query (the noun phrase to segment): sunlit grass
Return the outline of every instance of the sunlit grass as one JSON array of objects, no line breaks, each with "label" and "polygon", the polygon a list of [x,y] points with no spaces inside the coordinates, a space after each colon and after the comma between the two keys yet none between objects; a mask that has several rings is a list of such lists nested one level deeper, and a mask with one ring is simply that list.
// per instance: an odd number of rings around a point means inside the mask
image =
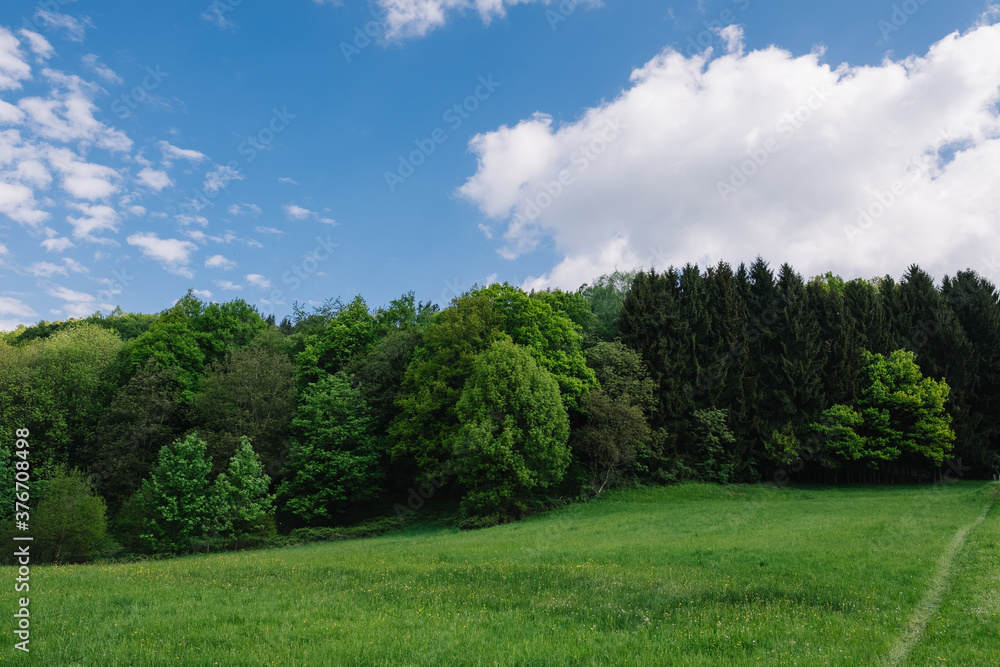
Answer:
[{"label": "sunlit grass", "polygon": [[[876,664],[900,634],[935,573],[938,560],[957,531],[980,515],[989,491],[982,482],[926,487],[791,489],[691,485],[617,492],[598,502],[566,508],[525,522],[474,532],[419,526],[381,538],[131,564],[32,568],[30,657],[13,650],[12,610],[3,629],[2,661],[16,664],[79,665],[622,665],[821,665]],[[971,536],[941,611],[928,628],[911,664],[927,664],[948,649],[968,658],[967,664],[998,664],[996,642],[998,520],[995,513]],[[2,569],[4,609],[14,609],[13,568]]]}]

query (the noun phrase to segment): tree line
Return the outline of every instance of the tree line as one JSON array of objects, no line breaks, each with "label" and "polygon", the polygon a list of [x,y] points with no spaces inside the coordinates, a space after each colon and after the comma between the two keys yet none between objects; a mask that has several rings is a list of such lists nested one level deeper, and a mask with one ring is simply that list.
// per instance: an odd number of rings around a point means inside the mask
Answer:
[{"label": "tree line", "polygon": [[[265,542],[291,530],[341,525],[367,510],[405,521],[433,495],[457,503],[459,525],[477,527],[517,519],[564,499],[599,494],[613,485],[697,480],[721,482],[922,482],[948,476],[982,477],[1000,473],[1000,304],[995,286],[970,270],[937,284],[915,265],[897,282],[890,277],[846,282],[830,274],[806,281],[786,263],[775,272],[761,258],[749,265],[692,266],[606,275],[575,291],[526,292],[505,283],[473,288],[441,309],[410,294],[373,309],[361,297],[331,300],[309,311],[298,306],[280,324],[242,301],[204,303],[190,292],[159,315],[116,312],[68,322],[44,322],[0,336],[0,474],[11,480],[16,467],[14,428],[32,431],[31,470],[39,499],[40,545],[52,559],[79,560],[97,554],[176,552]],[[46,524],[53,507],[61,508],[59,526]],[[2,505],[13,517],[13,496]],[[14,485],[0,480],[5,495]]]}]

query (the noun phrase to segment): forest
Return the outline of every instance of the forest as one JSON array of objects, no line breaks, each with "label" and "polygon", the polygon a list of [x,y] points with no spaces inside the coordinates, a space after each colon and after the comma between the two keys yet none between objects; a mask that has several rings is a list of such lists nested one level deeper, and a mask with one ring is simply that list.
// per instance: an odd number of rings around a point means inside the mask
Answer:
[{"label": "forest", "polygon": [[806,280],[785,263],[776,271],[760,257],[750,265],[693,266],[605,275],[575,291],[527,292],[505,283],[473,288],[442,308],[407,293],[383,307],[370,307],[362,297],[330,301],[277,322],[241,300],[206,304],[190,292],[158,315],[121,312],[24,327],[0,336],[0,494],[13,520],[15,474],[29,471],[36,552],[48,561],[69,562],[277,544],[288,533],[331,530],[374,518],[379,526],[406,521],[440,501],[455,503],[457,525],[472,529],[506,523],[619,486],[667,484],[692,480],[723,483],[924,484],[943,479],[982,479],[1000,474],[1000,303],[994,284],[970,270],[936,281],[915,265],[903,276],[845,281],[831,274]]}]

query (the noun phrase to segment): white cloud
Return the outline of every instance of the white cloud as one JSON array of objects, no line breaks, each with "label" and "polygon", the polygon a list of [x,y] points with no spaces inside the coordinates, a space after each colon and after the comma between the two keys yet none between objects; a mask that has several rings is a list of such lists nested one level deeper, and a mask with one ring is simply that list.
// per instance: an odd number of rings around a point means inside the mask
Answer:
[{"label": "white cloud", "polygon": [[96,54],[87,54],[82,57],[84,69],[94,73],[102,79],[109,83],[119,85],[124,82],[121,76],[101,62]]},{"label": "white cloud", "polygon": [[986,25],[963,35],[952,34],[932,46],[926,55],[869,67],[827,66],[820,51],[797,57],[774,47],[742,55],[735,35],[730,35],[731,53],[712,59],[709,54],[688,58],[668,49],[632,74],[631,85],[616,99],[591,108],[578,121],[559,126],[542,114],[473,138],[469,146],[478,156],[478,171],[457,191],[505,228],[503,254],[511,258],[534,249],[542,238],[551,238],[563,260],[546,275],[524,282],[527,288],[555,285],[572,289],[613,268],[752,260],[758,253],[775,262],[788,261],[805,275],[834,271],[846,276],[900,274],[914,261],[938,276],[982,264],[982,249],[1000,243],[1000,192],[995,183],[1000,164],[1000,25]]},{"label": "white cloud", "polygon": [[298,183],[293,179],[289,177],[279,177],[278,180],[280,183],[294,185],[298,185]]},{"label": "white cloud", "polygon": [[128,212],[133,215],[141,217],[147,215],[147,209],[140,205],[133,205],[128,208]]},{"label": "white cloud", "polygon": [[166,171],[155,170],[147,167],[138,172],[138,180],[144,185],[158,192],[162,191],[164,188],[174,185]]},{"label": "white cloud", "polygon": [[287,233],[277,228],[262,226],[256,226],[255,231],[259,233],[279,236]]},{"label": "white cloud", "polygon": [[183,149],[175,146],[166,141],[160,141],[157,145],[162,152],[164,165],[169,167],[174,160],[183,159],[195,163],[201,162],[208,159],[206,155],[200,152],[189,149]]},{"label": "white cloud", "polygon": [[234,216],[247,215],[258,216],[263,213],[261,207],[255,204],[237,203],[229,206],[227,210],[230,215]]},{"label": "white cloud", "polygon": [[282,207],[289,219],[298,220],[303,220],[308,218],[315,214],[311,210],[292,204]]},{"label": "white cloud", "polygon": [[214,255],[206,259],[205,264],[206,268],[220,269],[226,271],[233,270],[239,265],[234,261],[227,258],[222,255]]},{"label": "white cloud", "polygon": [[82,161],[76,153],[64,148],[48,150],[48,156],[51,166],[63,175],[62,184],[63,189],[77,199],[85,199],[91,201],[108,197],[118,191],[118,182],[120,178],[119,173],[110,167]]},{"label": "white cloud", "polygon": [[0,99],[0,124],[9,125],[14,125],[19,124],[24,121],[25,116],[24,112],[14,105]]},{"label": "white cloud", "polygon": [[214,24],[217,27],[221,29],[236,29],[236,23],[226,15],[235,8],[225,3],[212,3],[200,14],[200,18]]},{"label": "white cloud", "polygon": [[250,284],[262,290],[268,290],[271,286],[271,282],[264,276],[260,274],[249,274],[245,276],[245,280]]},{"label": "white cloud", "polygon": [[247,177],[236,169],[227,165],[226,166],[218,165],[207,173],[203,184],[204,189],[208,194],[213,194],[226,187],[231,181],[238,180],[243,180]]},{"label": "white cloud", "polygon": [[213,292],[206,290],[192,290],[192,293],[199,298],[205,301],[210,301],[213,297]]},{"label": "white cloud", "polygon": [[64,276],[68,276],[68,271],[66,267],[48,262],[35,262],[26,268],[29,274],[35,277],[50,277],[55,274],[59,274]]},{"label": "white cloud", "polygon": [[31,77],[31,67],[25,60],[24,54],[21,50],[19,40],[8,30],[0,25],[0,90],[21,89],[21,81]]},{"label": "white cloud", "polygon": [[144,256],[159,262],[169,272],[186,277],[193,277],[193,272],[187,267],[190,262],[191,254],[198,248],[194,243],[177,239],[161,239],[156,233],[148,232],[131,234],[127,239],[128,244],[140,248]]},{"label": "white cloud", "polygon": [[31,127],[42,137],[59,142],[84,141],[115,152],[126,152],[132,149],[132,141],[121,131],[105,125],[93,115],[99,109],[93,99],[104,91],[99,86],[74,75],[68,75],[52,69],[43,69],[42,74],[52,87],[48,97],[27,97],[20,100],[17,105],[26,115]]},{"label": "white cloud", "polygon": [[62,260],[68,270],[74,273],[85,274],[89,274],[89,269],[83,265],[76,261],[72,259],[67,257],[63,257]]},{"label": "white cloud", "polygon": [[73,237],[79,240],[107,242],[107,239],[95,238],[93,234],[100,231],[108,230],[113,232],[118,230],[118,214],[114,209],[106,205],[91,205],[75,203],[70,206],[82,213],[81,217],[67,216],[67,220],[74,228]]},{"label": "white cloud", "polygon": [[11,316],[21,318],[32,318],[37,317],[37,313],[29,306],[19,299],[0,296],[0,316]]},{"label": "white cloud", "polygon": [[75,18],[64,14],[52,13],[39,9],[35,14],[35,18],[40,19],[49,29],[56,29],[65,30],[68,39],[78,42],[82,42],[86,32],[86,28],[93,27],[89,17],[84,17],[79,20]]},{"label": "white cloud", "polygon": [[33,31],[25,29],[20,29],[17,34],[27,41],[30,49],[35,54],[37,61],[43,61],[49,59],[54,53],[54,49],[45,37]]},{"label": "white cloud", "polygon": [[[388,38],[418,37],[446,24],[447,14],[458,11],[462,12],[472,9],[477,11],[484,22],[489,24],[493,18],[503,17],[508,7],[520,4],[530,4],[536,0],[379,0],[378,5],[385,14],[384,21]],[[574,9],[578,5],[601,6],[601,0],[566,0],[573,2]],[[556,1],[542,0],[543,4],[554,4]]]},{"label": "white cloud", "polygon": [[179,224],[185,226],[196,225],[204,227],[208,226],[209,222],[206,217],[199,215],[178,214],[175,217]]},{"label": "white cloud", "polygon": [[13,178],[37,188],[45,189],[51,184],[52,178],[50,173],[40,161],[33,159],[23,159],[18,164],[12,175]]},{"label": "white cloud", "polygon": [[48,213],[38,209],[33,190],[24,185],[16,183],[7,183],[0,181],[0,213],[5,214],[15,221],[31,225],[37,225],[50,217]]},{"label": "white cloud", "polygon": [[51,237],[41,242],[41,245],[45,248],[47,252],[62,252],[75,245],[71,240],[65,237]]},{"label": "white cloud", "polygon": [[113,306],[109,304],[99,303],[95,297],[89,294],[72,290],[60,285],[46,291],[51,296],[62,300],[66,302],[61,311],[68,317],[75,318],[85,318],[100,310],[112,310]]},{"label": "white cloud", "polygon": [[225,280],[216,280],[212,282],[218,287],[224,291],[239,291],[243,289],[242,285],[237,284],[231,281]]}]

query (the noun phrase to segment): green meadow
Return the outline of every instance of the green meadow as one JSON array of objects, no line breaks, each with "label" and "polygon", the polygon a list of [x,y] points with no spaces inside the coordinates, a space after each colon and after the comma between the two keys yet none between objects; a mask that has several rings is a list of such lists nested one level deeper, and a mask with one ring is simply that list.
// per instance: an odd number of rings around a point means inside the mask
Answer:
[{"label": "green meadow", "polygon": [[1,664],[72,665],[666,665],[1000,665],[1000,516],[993,506],[1000,484],[962,482],[929,486],[794,488],[689,484],[611,492],[598,501],[568,507],[518,523],[468,533],[427,521],[379,538],[121,564],[32,567],[30,655],[14,649],[15,569],[4,568]]}]

